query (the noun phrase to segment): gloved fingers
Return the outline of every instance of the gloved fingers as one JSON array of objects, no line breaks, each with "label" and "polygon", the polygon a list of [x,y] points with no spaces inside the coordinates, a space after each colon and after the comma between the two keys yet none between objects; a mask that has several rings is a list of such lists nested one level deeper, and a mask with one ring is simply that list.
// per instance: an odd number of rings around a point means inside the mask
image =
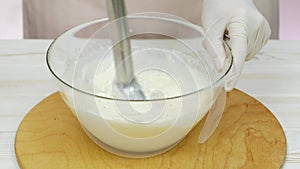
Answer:
[{"label": "gloved fingers", "polygon": [[213,58],[215,65],[219,71],[221,71],[223,67],[224,59],[225,61],[226,55],[225,50],[223,44],[223,40],[226,22],[227,21],[223,19],[225,18],[219,18],[218,20],[217,18],[213,25],[210,26],[209,29],[206,30],[206,37],[204,40],[204,46],[207,50],[210,56]]},{"label": "gloved fingers", "polygon": [[232,90],[236,85],[244,64],[246,55],[247,55],[247,26],[245,16],[241,15],[237,15],[232,17],[229,21],[227,27],[228,33],[229,39],[230,37],[229,43],[232,49],[233,60],[233,64],[228,76],[227,77],[225,85],[225,90],[228,91]]},{"label": "gloved fingers", "polygon": [[251,49],[249,49],[249,53],[247,57],[246,56],[246,61],[247,61],[253,58],[262,48],[267,42],[271,34],[271,30],[269,25],[266,19],[263,19],[263,21],[259,27],[257,31],[257,33]]}]

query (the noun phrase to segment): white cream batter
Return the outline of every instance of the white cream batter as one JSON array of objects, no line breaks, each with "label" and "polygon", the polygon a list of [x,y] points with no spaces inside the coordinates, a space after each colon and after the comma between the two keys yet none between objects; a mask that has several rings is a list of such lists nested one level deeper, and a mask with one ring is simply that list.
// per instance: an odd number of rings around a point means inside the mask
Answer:
[{"label": "white cream batter", "polygon": [[[213,100],[211,91],[207,90],[183,97],[179,97],[171,99],[155,101],[122,101],[92,97],[74,90],[74,101],[72,98],[72,91],[67,91],[64,88],[65,98],[82,125],[87,130],[100,140],[110,146],[123,151],[141,153],[155,151],[165,148],[175,143],[186,135],[190,130],[205,114],[209,109]],[[171,55],[168,59],[173,57],[171,61],[166,61],[171,64],[166,66],[171,68],[164,70],[151,67],[145,67],[145,69],[139,69],[135,78],[142,88],[147,99],[156,99],[176,97],[207,86],[210,82],[206,72],[198,72],[192,66],[187,69],[186,65],[179,60],[174,59],[174,51],[171,54],[164,51],[165,55]],[[95,73],[91,73],[89,69],[92,65],[87,65],[84,74],[95,74],[94,78],[86,83],[85,82],[79,83],[88,89],[92,88],[95,94],[105,97],[113,97],[113,87],[114,70],[113,63],[104,69],[99,66]],[[181,72],[192,72],[190,77],[185,77],[186,73]],[[133,57],[146,54],[143,52],[135,54]],[[109,60],[104,60],[103,63],[109,63]],[[76,105],[75,112],[72,105]],[[176,54],[186,55],[182,53],[175,53]],[[148,50],[146,53],[151,54]],[[139,62],[137,58],[135,62]],[[194,76],[193,72],[197,72]]]}]

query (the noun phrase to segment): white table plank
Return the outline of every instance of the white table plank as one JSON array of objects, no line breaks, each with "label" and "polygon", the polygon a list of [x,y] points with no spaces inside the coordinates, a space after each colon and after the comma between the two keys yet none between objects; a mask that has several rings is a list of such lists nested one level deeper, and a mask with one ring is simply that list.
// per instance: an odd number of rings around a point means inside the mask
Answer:
[{"label": "white table plank", "polygon": [[0,168],[3,169],[18,169],[19,167],[17,162],[16,159],[14,151],[14,146],[15,132],[1,132],[0,130]]}]

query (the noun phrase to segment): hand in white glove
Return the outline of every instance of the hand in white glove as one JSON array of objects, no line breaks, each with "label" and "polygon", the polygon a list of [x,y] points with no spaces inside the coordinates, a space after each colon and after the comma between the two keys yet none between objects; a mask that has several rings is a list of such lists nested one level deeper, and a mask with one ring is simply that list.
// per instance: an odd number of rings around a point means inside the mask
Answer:
[{"label": "hand in white glove", "polygon": [[249,60],[259,52],[269,39],[271,31],[267,21],[257,9],[251,0],[203,0],[202,19],[202,24],[207,36],[207,40],[205,42],[208,48],[211,45],[216,48],[208,50],[213,51],[217,54],[216,59],[220,62],[219,66],[221,66],[226,56],[223,44],[223,40],[228,36],[228,41],[232,49],[233,61],[233,66],[226,80],[225,90],[229,91],[233,89],[235,86],[241,73],[245,60]]}]

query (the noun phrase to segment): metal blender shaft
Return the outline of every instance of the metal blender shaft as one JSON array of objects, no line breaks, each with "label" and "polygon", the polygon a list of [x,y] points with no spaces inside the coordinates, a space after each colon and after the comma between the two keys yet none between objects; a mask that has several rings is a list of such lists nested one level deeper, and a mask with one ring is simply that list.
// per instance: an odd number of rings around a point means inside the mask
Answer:
[{"label": "metal blender shaft", "polygon": [[113,46],[114,44],[113,50],[114,56],[115,66],[117,69],[116,74],[117,72],[117,83],[119,83],[125,85],[129,85],[131,80],[133,80],[133,75],[134,71],[133,69],[132,60],[130,56],[131,54],[131,49],[130,42],[127,35],[127,23],[124,17],[126,14],[124,1],[122,0],[106,0],[107,6],[108,16],[111,21],[116,20],[118,20],[114,23],[113,38]]},{"label": "metal blender shaft", "polygon": [[114,62],[115,62],[117,86],[121,92],[124,96],[128,96],[129,99],[138,100],[144,100],[145,96],[143,92],[141,87],[134,77],[134,73],[131,55],[131,50],[130,41],[127,34],[127,24],[125,16],[126,16],[125,4],[123,0],[106,0],[107,6],[108,16],[110,19],[110,21],[116,21],[113,23],[113,34],[112,38],[113,44]]}]

